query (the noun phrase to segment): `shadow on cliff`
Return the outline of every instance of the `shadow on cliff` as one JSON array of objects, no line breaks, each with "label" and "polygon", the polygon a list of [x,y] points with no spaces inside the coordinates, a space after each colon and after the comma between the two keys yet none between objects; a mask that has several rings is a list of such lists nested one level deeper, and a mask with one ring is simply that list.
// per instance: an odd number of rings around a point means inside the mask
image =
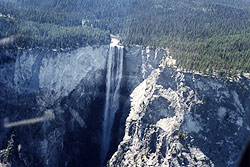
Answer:
[{"label": "shadow on cliff", "polygon": [[[63,107],[66,112],[64,114],[65,124],[64,147],[63,153],[61,155],[60,166],[67,166],[71,167],[75,166],[98,167],[100,166],[100,148],[101,142],[103,111],[105,100],[105,83],[103,83],[95,90],[86,86],[82,80],[80,85],[74,90],[73,90],[69,96],[64,98],[61,102]],[[81,125],[76,119],[84,120],[84,125]],[[83,95],[82,92],[83,89],[88,90]],[[71,113],[73,111],[78,114]]]},{"label": "shadow on cliff", "polygon": [[[249,126],[250,121],[249,120],[250,116],[249,112],[246,112],[249,107],[250,92],[247,88],[243,86],[240,82],[231,82],[225,79],[215,80],[214,78],[206,77],[200,79],[211,81],[222,84],[224,87],[217,90],[212,90],[208,93],[206,93],[201,90],[193,88],[197,93],[198,97],[203,100],[203,104],[199,104],[195,105],[191,108],[191,114],[193,118],[199,120],[200,124],[204,129],[197,133],[192,133],[188,134],[193,138],[188,137],[184,140],[183,138],[181,141],[184,146],[188,143],[192,143],[192,145],[200,149],[208,158],[203,161],[212,161],[215,166],[232,166],[238,163],[243,152],[249,138],[249,132],[247,129],[247,125]],[[235,93],[239,95],[239,101],[245,111],[238,110],[238,106],[240,108],[235,100]],[[222,92],[226,92],[229,91],[229,95],[225,96]],[[192,81],[187,84],[192,88]],[[220,112],[220,108],[225,109],[225,112]],[[244,119],[241,126],[241,118]],[[221,95],[219,99],[217,95]],[[187,120],[184,120],[184,124]],[[244,78],[243,80],[241,82],[244,82]]]}]

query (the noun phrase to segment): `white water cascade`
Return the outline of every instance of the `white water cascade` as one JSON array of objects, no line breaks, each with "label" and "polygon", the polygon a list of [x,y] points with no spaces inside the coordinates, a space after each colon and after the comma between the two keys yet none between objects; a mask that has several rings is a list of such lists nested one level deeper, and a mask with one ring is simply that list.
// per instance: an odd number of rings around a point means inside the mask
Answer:
[{"label": "white water cascade", "polygon": [[121,83],[123,68],[123,52],[124,48],[118,44],[119,40],[112,38],[112,43],[111,41],[109,52],[107,64],[106,85],[106,95],[104,112],[103,129],[102,139],[101,152],[101,161],[102,165],[104,165],[105,159],[109,150],[110,144],[112,127],[114,122],[116,112],[117,112],[119,108],[120,96],[120,91]]}]

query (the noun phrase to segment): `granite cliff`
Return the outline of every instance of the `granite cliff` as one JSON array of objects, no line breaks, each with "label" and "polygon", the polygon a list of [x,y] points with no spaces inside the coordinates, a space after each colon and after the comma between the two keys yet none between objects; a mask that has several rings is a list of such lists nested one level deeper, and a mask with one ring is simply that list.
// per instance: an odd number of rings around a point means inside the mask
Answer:
[{"label": "granite cliff", "polygon": [[[218,78],[183,72],[173,67],[174,61],[169,55],[168,50],[160,49],[152,49],[144,47],[125,47],[123,54],[123,69],[120,87],[119,107],[113,120],[114,124],[111,130],[110,144],[106,159],[108,166],[236,166],[240,156],[248,140],[250,117],[249,113],[250,87],[250,80],[246,78],[240,78],[230,81],[228,79]],[[17,53],[1,53],[0,76],[0,118],[3,124],[6,117],[11,122],[40,117],[48,110],[53,113],[54,119],[44,121],[40,123],[8,128],[0,126],[0,137],[1,149],[5,148],[11,133],[15,133],[13,152],[8,160],[13,166],[45,166],[49,167],[62,166],[103,166],[100,162],[103,131],[104,110],[106,95],[107,65],[110,46],[99,46],[93,47],[89,46],[68,52],[54,52],[35,49],[18,51]],[[119,49],[113,45],[115,50]]]},{"label": "granite cliff", "polygon": [[130,104],[129,113],[125,123],[125,134],[117,150],[108,163],[111,166],[173,166],[229,166],[233,167],[237,165],[242,152],[248,141],[249,133],[249,121],[250,80],[246,78],[240,78],[229,81],[228,79],[216,78],[190,73],[185,73],[173,67],[173,62],[170,56],[162,57],[160,65],[152,67],[151,60],[157,57],[150,50],[146,55],[147,59],[142,65],[147,74],[142,82],[134,89],[130,95]]}]

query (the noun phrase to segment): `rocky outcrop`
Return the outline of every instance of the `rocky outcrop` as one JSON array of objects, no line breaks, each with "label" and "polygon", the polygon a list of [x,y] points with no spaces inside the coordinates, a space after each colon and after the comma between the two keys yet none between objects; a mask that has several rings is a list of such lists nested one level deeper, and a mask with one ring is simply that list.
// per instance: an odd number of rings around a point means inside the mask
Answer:
[{"label": "rocky outcrop", "polygon": [[160,65],[154,66],[150,64],[151,60],[155,58],[155,54],[149,53],[146,56],[146,60],[141,67],[144,80],[134,89],[130,96],[130,105],[129,114],[125,123],[125,134],[115,153],[109,161],[109,166],[167,166],[236,166],[240,156],[247,142],[249,131],[249,117],[250,83],[249,79],[244,78],[231,82],[226,79],[221,79],[203,76],[190,73],[183,73],[173,68],[169,68],[169,64],[173,62],[169,56],[163,56]]}]

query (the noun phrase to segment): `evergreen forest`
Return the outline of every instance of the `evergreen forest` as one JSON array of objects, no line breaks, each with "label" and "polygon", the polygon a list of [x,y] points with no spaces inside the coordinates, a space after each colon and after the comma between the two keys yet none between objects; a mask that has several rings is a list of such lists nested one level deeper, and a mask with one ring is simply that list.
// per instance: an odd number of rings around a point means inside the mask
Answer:
[{"label": "evergreen forest", "polygon": [[123,44],[129,46],[137,45],[166,48],[170,49],[171,54],[177,61],[178,66],[188,70],[194,70],[209,74],[216,72],[222,75],[235,75],[244,72],[250,72],[250,1],[246,0],[69,0],[45,0],[41,1],[27,0],[4,0],[0,2],[0,12],[2,15],[0,18],[0,37],[3,38],[13,35],[15,39],[13,46],[7,47],[32,48],[38,47],[51,49],[58,48],[75,48],[87,45],[110,44],[110,34],[114,34],[119,35]]}]

